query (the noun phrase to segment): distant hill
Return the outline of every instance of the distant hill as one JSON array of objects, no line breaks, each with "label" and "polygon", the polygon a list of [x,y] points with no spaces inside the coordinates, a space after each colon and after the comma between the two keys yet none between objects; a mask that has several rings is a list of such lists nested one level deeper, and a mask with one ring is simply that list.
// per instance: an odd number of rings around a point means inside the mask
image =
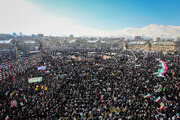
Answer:
[{"label": "distant hill", "polygon": [[153,24],[140,28],[127,28],[120,30],[119,30],[108,32],[109,33],[108,36],[119,37],[128,37],[141,36],[153,38],[155,37],[168,38],[175,38],[180,37],[180,26],[170,26],[160,25]]}]

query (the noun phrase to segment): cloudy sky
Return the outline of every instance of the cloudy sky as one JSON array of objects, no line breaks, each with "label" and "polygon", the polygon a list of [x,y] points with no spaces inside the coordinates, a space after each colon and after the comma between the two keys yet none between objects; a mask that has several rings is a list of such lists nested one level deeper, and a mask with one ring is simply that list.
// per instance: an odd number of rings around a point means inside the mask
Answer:
[{"label": "cloudy sky", "polygon": [[24,34],[34,34],[43,33],[46,35],[59,35],[57,36],[73,34],[77,36],[88,35],[99,35],[108,34],[110,31],[117,30],[129,27],[142,27],[151,24],[175,25],[180,26],[180,10],[179,8],[180,0],[162,0],[0,0],[0,33],[11,33],[15,32],[17,33],[21,32]]}]

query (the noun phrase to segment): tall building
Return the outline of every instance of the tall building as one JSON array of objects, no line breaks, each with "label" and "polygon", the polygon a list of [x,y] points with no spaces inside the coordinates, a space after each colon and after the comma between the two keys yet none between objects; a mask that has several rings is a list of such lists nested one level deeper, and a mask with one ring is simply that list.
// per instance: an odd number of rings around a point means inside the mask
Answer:
[{"label": "tall building", "polygon": [[22,32],[20,32],[20,36],[23,36]]},{"label": "tall building", "polygon": [[71,35],[68,37],[73,38],[74,38],[74,35]]},{"label": "tall building", "polygon": [[118,42],[118,48],[123,49],[121,50],[126,50],[126,47],[125,38],[120,38],[120,40]]},{"label": "tall building", "polygon": [[11,34],[14,36],[18,36],[17,35],[15,32]]},{"label": "tall building", "polygon": [[37,35],[39,39],[40,38],[44,37],[44,34],[39,34]]},{"label": "tall building", "polygon": [[34,40],[36,37],[36,35],[32,34],[31,36]]}]

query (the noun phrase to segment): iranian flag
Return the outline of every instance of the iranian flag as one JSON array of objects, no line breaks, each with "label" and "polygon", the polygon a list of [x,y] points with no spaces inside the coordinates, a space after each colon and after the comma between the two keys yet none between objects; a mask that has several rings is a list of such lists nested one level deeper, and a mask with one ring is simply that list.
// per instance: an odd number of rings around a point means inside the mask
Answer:
[{"label": "iranian flag", "polygon": [[160,104],[161,106],[160,105],[160,109],[161,111],[164,107],[164,103],[161,102]]},{"label": "iranian flag", "polygon": [[161,92],[162,91],[162,87],[161,86],[154,92]]},{"label": "iranian flag", "polygon": [[143,97],[145,98],[150,98],[151,96],[152,95],[148,93],[148,94]]},{"label": "iranian flag", "polygon": [[5,95],[7,96],[9,92],[8,90]]},{"label": "iranian flag", "polygon": [[5,120],[10,120],[10,117],[7,115],[5,118]]},{"label": "iranian flag", "polygon": [[156,102],[157,102],[161,99],[160,96],[156,98],[155,101]]},{"label": "iranian flag", "polygon": [[166,62],[159,59],[157,59],[160,63],[161,68],[157,71],[159,72],[154,73],[159,77],[164,77],[164,75],[167,71],[168,68],[167,67]]},{"label": "iranian flag", "polygon": [[27,101],[27,100],[25,96],[23,97],[25,98],[23,98],[26,103]]}]

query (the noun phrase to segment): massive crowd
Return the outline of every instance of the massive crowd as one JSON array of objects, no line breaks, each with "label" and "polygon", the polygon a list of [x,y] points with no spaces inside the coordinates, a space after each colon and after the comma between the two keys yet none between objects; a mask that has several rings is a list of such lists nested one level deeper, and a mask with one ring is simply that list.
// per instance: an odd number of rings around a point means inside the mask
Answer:
[{"label": "massive crowd", "polygon": [[[9,119],[16,120],[20,119],[24,120],[28,119],[43,120],[57,120],[71,119],[78,120],[94,120],[98,119],[103,120],[127,120],[142,119],[147,120],[152,119],[171,120],[177,120],[180,118],[179,113],[180,108],[179,105],[180,89],[179,85],[180,71],[180,58],[179,54],[174,54],[150,53],[146,54],[142,52],[135,52],[125,51],[109,59],[96,59],[93,61],[77,61],[68,57],[64,54],[58,57],[56,56],[56,52],[45,52],[41,55],[29,58],[26,62],[21,61],[11,65],[14,67],[14,73],[9,74],[9,77],[3,78],[0,82],[0,119]],[[157,77],[154,73],[158,71],[159,67],[159,62],[155,59],[158,58],[166,62],[168,69],[164,77]],[[32,83],[28,83],[28,78],[41,77],[43,78],[41,82]],[[37,70],[37,66],[46,66],[46,70]],[[155,99],[160,96],[160,100],[156,103]],[[18,68],[22,68],[22,71],[17,72]],[[149,93],[150,97],[143,97]],[[164,107],[161,110],[162,103]],[[30,61],[33,59],[34,62]]]}]

